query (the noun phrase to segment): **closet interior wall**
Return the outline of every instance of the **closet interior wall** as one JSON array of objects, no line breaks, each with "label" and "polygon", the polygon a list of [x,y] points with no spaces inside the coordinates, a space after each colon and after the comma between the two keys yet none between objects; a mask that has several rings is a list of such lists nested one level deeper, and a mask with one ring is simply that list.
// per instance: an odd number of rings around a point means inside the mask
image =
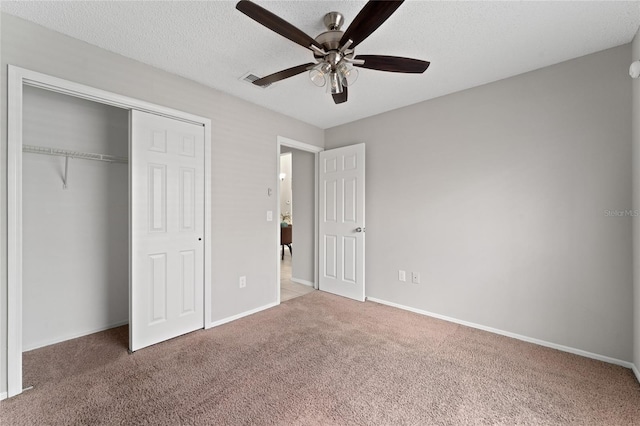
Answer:
[{"label": "closet interior wall", "polygon": [[[72,158],[68,160],[67,189],[62,188],[65,172],[65,157],[24,152],[23,160],[23,350],[29,350],[128,323],[128,164]],[[128,157],[128,111],[33,87],[24,87],[23,144],[43,147]]]}]

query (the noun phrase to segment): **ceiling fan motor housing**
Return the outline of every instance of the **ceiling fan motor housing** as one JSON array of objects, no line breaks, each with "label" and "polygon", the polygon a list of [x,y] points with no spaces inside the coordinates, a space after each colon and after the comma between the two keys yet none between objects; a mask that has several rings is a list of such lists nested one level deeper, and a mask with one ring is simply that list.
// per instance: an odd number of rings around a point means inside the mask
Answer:
[{"label": "ceiling fan motor housing", "polygon": [[[336,51],[336,52],[340,49],[339,43],[341,39],[344,32],[337,30],[329,30],[317,36],[315,40],[322,45],[326,52]],[[314,52],[314,57],[317,59],[322,59],[324,56],[317,52]]]},{"label": "ceiling fan motor housing", "polygon": [[320,34],[315,39],[318,43],[322,45],[325,51],[331,54],[324,55],[314,51],[314,57],[319,61],[325,60],[330,63],[334,67],[340,60],[343,55],[338,52],[340,48],[340,42],[344,33],[340,29],[344,22],[344,18],[341,13],[335,11],[327,13],[324,17],[323,22],[327,29],[327,31]]}]

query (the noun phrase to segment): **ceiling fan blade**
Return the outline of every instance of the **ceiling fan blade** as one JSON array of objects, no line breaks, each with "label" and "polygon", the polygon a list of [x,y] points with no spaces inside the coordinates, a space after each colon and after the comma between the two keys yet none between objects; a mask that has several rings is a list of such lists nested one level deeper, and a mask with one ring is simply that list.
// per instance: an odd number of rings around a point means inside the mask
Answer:
[{"label": "ceiling fan blade", "polygon": [[395,1],[378,1],[370,0],[361,10],[349,26],[343,35],[340,42],[341,47],[350,39],[353,41],[349,48],[353,48],[363,41],[390,17],[403,2],[405,0]]},{"label": "ceiling fan blade", "polygon": [[302,46],[310,49],[310,45],[314,45],[320,49],[324,48],[318,42],[302,31],[271,12],[248,0],[241,0],[236,5],[236,9],[243,13],[257,22],[288,39]]},{"label": "ceiling fan blade", "polygon": [[309,63],[282,70],[254,81],[253,80],[253,84],[260,86],[265,86],[290,77],[294,76],[303,72],[307,70],[316,65],[315,63]]},{"label": "ceiling fan blade", "polygon": [[332,94],[335,104],[340,104],[346,102],[348,97],[347,92],[347,87],[345,86],[344,85],[342,93],[336,94]]},{"label": "ceiling fan blade", "polygon": [[430,64],[430,62],[416,59],[401,57],[377,55],[358,55],[353,59],[360,60],[365,60],[364,64],[353,64],[354,66],[382,71],[404,73],[424,73]]}]

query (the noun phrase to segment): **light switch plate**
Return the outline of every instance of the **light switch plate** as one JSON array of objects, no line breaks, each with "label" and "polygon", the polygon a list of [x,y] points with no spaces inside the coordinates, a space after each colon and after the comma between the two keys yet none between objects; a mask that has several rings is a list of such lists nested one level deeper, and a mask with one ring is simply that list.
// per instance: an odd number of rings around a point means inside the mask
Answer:
[{"label": "light switch plate", "polygon": [[266,215],[266,220],[270,222],[273,221],[273,211],[269,210]]}]

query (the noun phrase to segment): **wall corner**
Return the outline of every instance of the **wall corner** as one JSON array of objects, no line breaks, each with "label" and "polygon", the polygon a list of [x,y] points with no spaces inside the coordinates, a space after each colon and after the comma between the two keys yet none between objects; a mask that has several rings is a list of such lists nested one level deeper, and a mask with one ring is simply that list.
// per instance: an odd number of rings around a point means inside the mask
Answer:
[{"label": "wall corner", "polygon": [[[633,354],[632,358],[636,377],[640,382],[640,375],[634,365],[640,365],[640,259],[638,259],[638,253],[640,253],[640,217],[634,216],[632,220],[632,255],[633,277]],[[634,212],[640,210],[640,79],[632,79],[632,107],[631,109],[632,121],[632,204]],[[631,44],[632,57],[630,59],[629,64],[640,59],[640,28],[634,38]]]}]

